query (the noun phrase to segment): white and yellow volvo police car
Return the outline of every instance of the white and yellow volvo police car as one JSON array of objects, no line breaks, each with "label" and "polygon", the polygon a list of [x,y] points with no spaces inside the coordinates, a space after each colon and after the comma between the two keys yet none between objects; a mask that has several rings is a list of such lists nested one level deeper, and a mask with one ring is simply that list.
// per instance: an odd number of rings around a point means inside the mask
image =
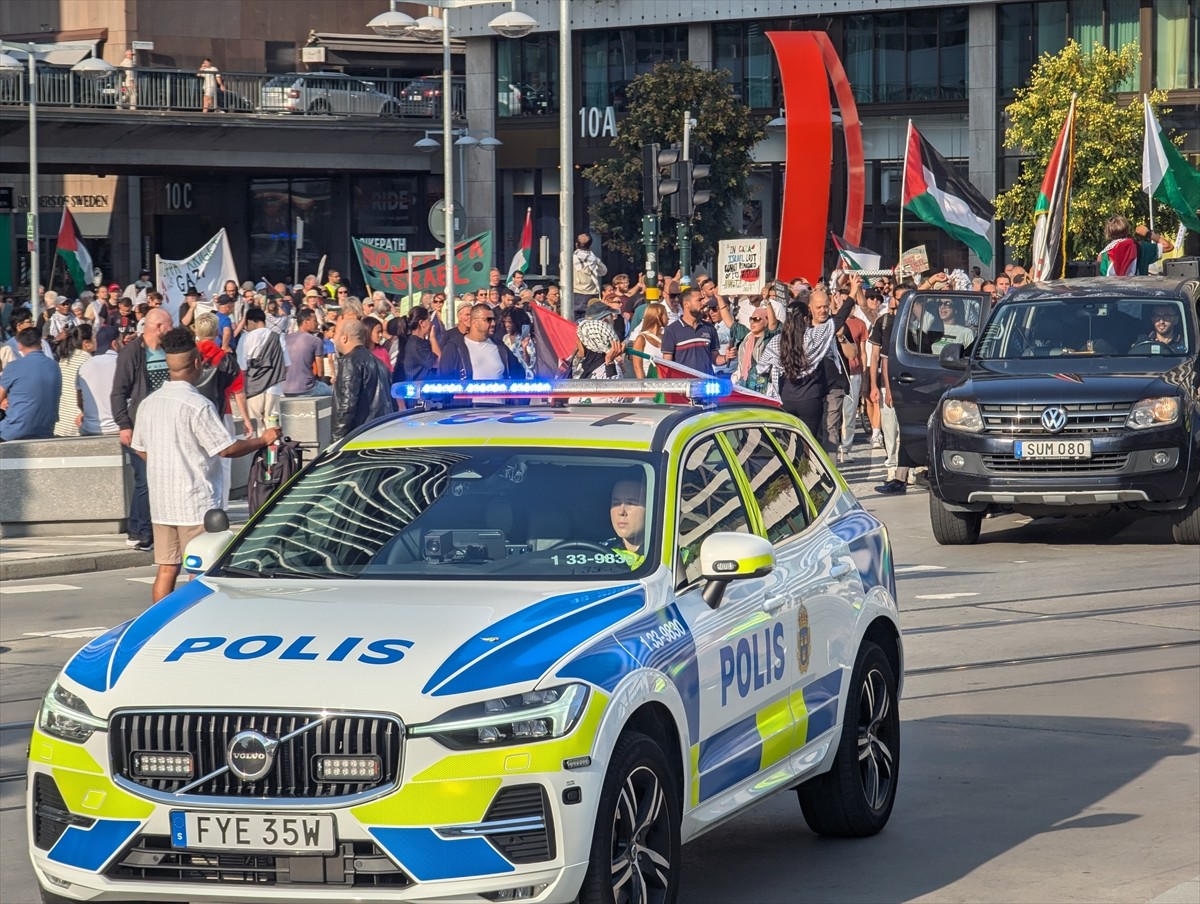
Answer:
[{"label": "white and yellow volvo police car", "polygon": [[804,817],[817,833],[858,837],[880,831],[890,816],[898,777],[901,649],[890,548],[884,526],[864,510],[797,420],[768,405],[624,404],[422,409],[378,421],[323,453],[262,509],[233,541],[208,533],[188,547],[189,566],[202,574],[138,617],[94,640],[69,661],[46,695],[30,745],[28,805],[31,856],[46,900],[502,901],[671,902],[679,885],[680,845],[775,793],[797,788]]}]

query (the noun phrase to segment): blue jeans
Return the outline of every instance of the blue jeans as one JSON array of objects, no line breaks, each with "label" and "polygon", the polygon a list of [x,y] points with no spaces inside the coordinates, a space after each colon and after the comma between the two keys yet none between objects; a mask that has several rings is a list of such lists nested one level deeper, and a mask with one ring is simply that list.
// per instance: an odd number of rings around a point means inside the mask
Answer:
[{"label": "blue jeans", "polygon": [[123,447],[133,473],[133,488],[127,522],[127,535],[130,539],[147,540],[152,539],[152,531],[147,477],[146,462],[131,447]]}]

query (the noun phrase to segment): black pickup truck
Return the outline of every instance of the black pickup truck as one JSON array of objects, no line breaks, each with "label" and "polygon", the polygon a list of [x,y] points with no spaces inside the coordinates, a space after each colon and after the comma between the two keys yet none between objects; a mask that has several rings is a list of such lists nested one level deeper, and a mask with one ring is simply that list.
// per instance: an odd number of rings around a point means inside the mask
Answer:
[{"label": "black pickup truck", "polygon": [[1012,512],[1034,516],[1094,513],[1120,506],[1171,515],[1176,542],[1200,544],[1200,335],[1197,328],[1200,281],[1143,277],[1133,279],[1091,278],[1038,283],[1011,292],[990,309],[987,299],[958,298],[949,324],[933,314],[943,293],[910,293],[900,308],[889,359],[890,381],[903,439],[916,462],[929,464],[931,528],[939,544],[975,543],[985,513]]}]

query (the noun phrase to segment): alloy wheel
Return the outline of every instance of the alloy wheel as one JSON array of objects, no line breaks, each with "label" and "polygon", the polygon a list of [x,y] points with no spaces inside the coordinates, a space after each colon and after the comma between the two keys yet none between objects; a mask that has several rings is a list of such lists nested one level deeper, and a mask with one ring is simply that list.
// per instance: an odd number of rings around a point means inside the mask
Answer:
[{"label": "alloy wheel", "polygon": [[892,713],[892,702],[884,676],[876,669],[871,669],[864,677],[859,700],[858,755],[861,782],[865,799],[870,808],[877,811],[887,804],[896,775],[893,754],[895,728]]},{"label": "alloy wheel", "polygon": [[612,836],[612,885],[615,904],[659,904],[666,901],[671,876],[670,849],[670,815],[663,786],[655,772],[646,766],[638,766],[630,772],[619,793],[615,809]]}]

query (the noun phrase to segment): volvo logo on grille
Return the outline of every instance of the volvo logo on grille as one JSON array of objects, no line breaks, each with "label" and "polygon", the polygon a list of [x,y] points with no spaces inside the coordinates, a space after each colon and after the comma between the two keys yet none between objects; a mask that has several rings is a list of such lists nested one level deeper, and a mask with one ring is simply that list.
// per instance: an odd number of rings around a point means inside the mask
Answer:
[{"label": "volvo logo on grille", "polygon": [[266,775],[273,766],[278,741],[253,730],[238,732],[231,740],[227,749],[227,762],[231,771],[243,781],[256,781]]},{"label": "volvo logo on grille", "polygon": [[1068,417],[1065,409],[1058,406],[1051,406],[1044,409],[1041,415],[1041,422],[1043,426],[1048,432],[1056,434],[1062,432],[1066,425]]}]

